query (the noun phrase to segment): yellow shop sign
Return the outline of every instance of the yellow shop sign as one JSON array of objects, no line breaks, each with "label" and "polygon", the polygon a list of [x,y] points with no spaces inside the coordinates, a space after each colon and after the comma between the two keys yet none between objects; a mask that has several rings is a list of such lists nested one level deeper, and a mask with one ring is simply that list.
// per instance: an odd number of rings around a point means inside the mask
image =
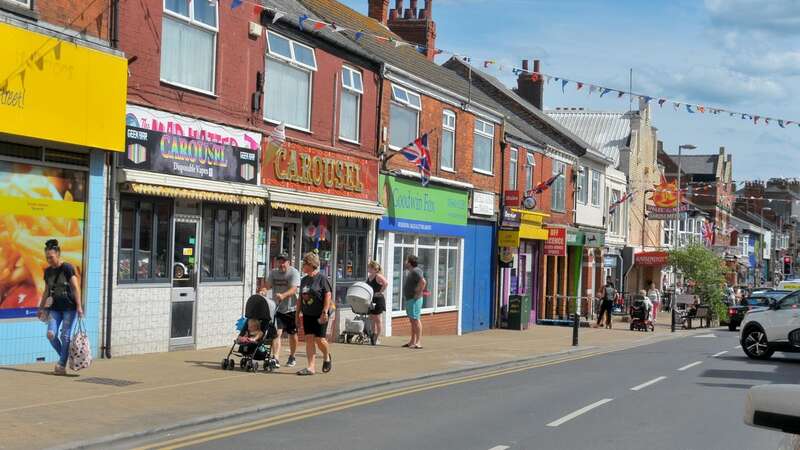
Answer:
[{"label": "yellow shop sign", "polygon": [[3,133],[114,151],[124,151],[127,77],[127,62],[124,58],[0,22],[0,42],[13,44],[0,46],[0,133]]}]

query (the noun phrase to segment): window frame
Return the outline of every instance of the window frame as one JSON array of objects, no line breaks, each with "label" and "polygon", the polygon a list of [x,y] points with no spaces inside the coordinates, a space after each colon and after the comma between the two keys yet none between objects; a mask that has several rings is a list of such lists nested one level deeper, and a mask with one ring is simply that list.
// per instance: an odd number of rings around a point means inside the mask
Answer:
[{"label": "window frame", "polygon": [[602,202],[602,180],[600,171],[591,169],[591,179],[589,184],[591,185],[591,205],[594,207],[599,207]]},{"label": "window frame", "polygon": [[577,185],[578,189],[577,196],[577,201],[579,204],[586,205],[588,204],[589,196],[589,178],[588,174],[589,170],[586,166],[580,166],[578,169],[578,174]]},{"label": "window frame", "polygon": [[[391,95],[389,115],[390,119],[388,135],[388,144],[389,148],[396,151],[402,148],[391,144],[392,133],[391,108],[394,107],[415,111],[416,120],[414,138],[415,139],[419,137],[421,106],[421,96],[416,93],[396,84],[391,84]],[[420,101],[418,106],[412,104],[408,98],[415,97]],[[396,94],[401,92],[406,98],[402,99]]]},{"label": "window frame", "polygon": [[535,156],[532,151],[527,151],[525,157],[526,155],[525,168],[525,191],[527,192],[533,189],[535,178],[534,172],[535,164]]},{"label": "window frame", "polygon": [[518,184],[518,149],[514,147],[510,148],[509,173],[509,186],[510,190],[517,190]]},{"label": "window frame", "polygon": [[[268,64],[269,60],[273,60],[276,64],[285,64],[296,69],[306,72],[308,75],[308,98],[306,123],[305,127],[292,124],[273,118],[268,117],[268,113],[266,105],[267,100],[267,96],[265,91],[262,108],[263,110],[262,116],[264,121],[271,124],[276,125],[283,123],[286,127],[306,132],[311,132],[312,101],[313,97],[314,79],[314,75],[317,70],[318,65],[316,59],[315,48],[309,46],[301,43],[270,30],[267,30],[266,45],[266,50],[264,64],[264,75],[265,83],[267,83],[269,75]],[[283,55],[272,50],[269,40],[270,34],[289,42],[290,57]],[[302,62],[298,61],[295,55],[295,44],[310,50],[314,60],[314,67],[310,66]]]},{"label": "window frame", "polygon": [[[456,137],[457,118],[456,113],[447,109],[443,109],[442,136],[440,146],[440,168],[445,171],[451,172],[455,172],[455,159]],[[444,133],[452,133],[452,146],[451,153],[452,161],[447,165],[444,160]],[[449,126],[448,119],[452,119],[452,125]]]},{"label": "window frame", "polygon": [[[559,160],[553,160],[553,164],[552,175],[561,174],[561,176],[556,179],[553,184],[553,185],[557,187],[551,188],[551,210],[557,212],[562,213],[566,212],[566,180],[567,163]],[[556,195],[560,193],[560,201],[557,202]],[[556,168],[561,168],[561,171],[557,171]]]},{"label": "window frame", "polygon": [[[473,139],[473,158],[472,171],[478,173],[493,176],[494,174],[494,139],[495,125],[487,121],[477,118],[476,117],[473,129],[473,135],[481,136],[490,140],[490,168],[488,171],[481,168],[476,168],[475,164],[476,160],[475,156],[476,154],[476,145],[477,139]],[[487,125],[491,132],[486,131]],[[481,124],[480,130],[479,128],[479,124]]]},{"label": "window frame", "polygon": [[[343,141],[355,144],[360,144],[360,133],[361,129],[360,124],[361,115],[362,99],[364,92],[363,75],[359,70],[343,64],[341,73],[342,77],[341,88],[342,89],[339,103],[339,125],[338,138]],[[345,94],[356,95],[355,139],[342,136],[342,100]],[[354,75],[358,75],[360,80],[361,87],[357,88],[352,82]],[[345,70],[349,73],[351,81],[351,86],[345,85]]]},{"label": "window frame", "polygon": [[[200,222],[201,230],[199,234],[200,240],[198,247],[201,252],[200,258],[199,283],[230,282],[243,282],[246,263],[245,258],[246,237],[245,232],[247,218],[246,207],[231,204],[217,203],[203,203]],[[227,210],[227,215],[224,241],[225,254],[224,261],[226,276],[217,276],[215,272],[216,248],[217,231],[216,227],[219,210]],[[240,215],[240,247],[239,256],[240,260],[238,276],[231,276],[231,250],[232,211],[238,211]],[[211,231],[211,262],[212,277],[207,277],[202,267],[206,257],[205,253],[206,219],[206,212],[211,210],[214,227]]]},{"label": "window frame", "polygon": [[[215,20],[216,26],[211,26],[199,20],[194,17],[194,1],[190,1],[188,4],[189,9],[188,16],[169,10],[166,4],[166,0],[162,0],[162,14],[173,20],[180,21],[187,25],[202,29],[213,33],[212,57],[211,84],[212,90],[207,90],[188,85],[180,82],[168,80],[163,77],[161,72],[162,64],[159,57],[159,80],[166,84],[185,89],[213,96],[216,96],[216,84],[219,29],[219,3],[215,1]],[[161,42],[158,43],[163,47],[163,19],[162,17]]]},{"label": "window frame", "polygon": [[33,1],[35,0],[0,0],[0,4],[4,3],[8,3],[15,6],[27,9],[33,9]]},{"label": "window frame", "polygon": [[[117,250],[115,266],[116,285],[123,285],[170,283],[171,279],[172,267],[171,267],[173,247],[172,243],[173,237],[173,231],[174,205],[172,201],[155,197],[148,197],[126,194],[121,194],[119,200],[118,215],[120,224],[117,233]],[[151,255],[151,259],[155,262],[157,251],[158,227],[158,206],[167,205],[168,215],[167,225],[168,229],[166,246],[167,258],[167,266],[165,271],[166,277],[154,277],[156,263],[150,263],[150,278],[139,280],[137,265],[140,240],[140,227],[141,219],[140,210],[142,201],[152,203]],[[122,242],[122,224],[123,204],[127,201],[135,202],[134,212],[133,239],[131,251],[131,279],[121,279],[119,269],[120,257],[123,251]]]}]

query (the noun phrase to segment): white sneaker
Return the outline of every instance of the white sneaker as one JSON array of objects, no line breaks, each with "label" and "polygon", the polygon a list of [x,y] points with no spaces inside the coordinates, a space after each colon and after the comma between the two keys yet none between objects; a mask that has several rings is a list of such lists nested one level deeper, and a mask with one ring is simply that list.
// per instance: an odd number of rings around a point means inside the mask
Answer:
[{"label": "white sneaker", "polygon": [[287,361],[286,366],[289,367],[294,367],[296,364],[296,359],[295,357],[290,355]]},{"label": "white sneaker", "polygon": [[279,362],[277,358],[274,358],[272,361],[275,369],[279,369],[281,367]]}]

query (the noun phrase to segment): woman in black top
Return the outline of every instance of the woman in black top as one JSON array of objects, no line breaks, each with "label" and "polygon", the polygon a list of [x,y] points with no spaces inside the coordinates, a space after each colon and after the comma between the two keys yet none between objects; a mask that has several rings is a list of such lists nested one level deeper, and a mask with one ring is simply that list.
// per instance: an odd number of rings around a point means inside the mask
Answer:
[{"label": "woman in black top", "polygon": [[370,314],[371,331],[370,338],[372,345],[377,345],[382,331],[382,313],[386,311],[386,302],[383,292],[386,288],[387,282],[382,272],[382,269],[379,263],[375,261],[370,261],[368,265],[368,274],[367,283],[373,290],[373,305]]},{"label": "woman in black top", "polygon": [[303,257],[302,270],[305,275],[301,280],[300,289],[300,306],[297,310],[297,322],[299,323],[302,315],[302,322],[305,336],[308,367],[297,372],[298,375],[315,375],[316,349],[317,345],[323,353],[323,372],[329,372],[332,367],[332,359],[329,349],[329,344],[325,338],[329,319],[328,312],[331,308],[332,289],[327,277],[319,272],[320,261],[317,253],[308,253]]},{"label": "woman in black top", "polygon": [[75,269],[71,264],[61,261],[61,251],[57,240],[51,239],[45,243],[45,255],[49,266],[44,270],[44,277],[46,286],[40,302],[40,310],[49,314],[47,337],[59,357],[58,361],[54,368],[54,375],[65,375],[72,332],[76,317],[83,317],[79,283]]}]

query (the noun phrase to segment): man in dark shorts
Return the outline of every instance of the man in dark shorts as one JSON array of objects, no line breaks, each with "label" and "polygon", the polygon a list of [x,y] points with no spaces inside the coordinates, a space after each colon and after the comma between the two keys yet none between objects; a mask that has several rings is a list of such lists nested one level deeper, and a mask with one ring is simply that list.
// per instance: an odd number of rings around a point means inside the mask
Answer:
[{"label": "man in dark shorts", "polygon": [[280,367],[279,361],[281,346],[281,339],[284,332],[288,335],[290,350],[290,355],[286,363],[287,367],[293,367],[296,363],[295,355],[298,341],[296,319],[297,292],[301,281],[301,276],[298,270],[291,266],[291,259],[288,253],[283,252],[276,256],[277,267],[271,271],[267,280],[267,289],[271,289],[273,298],[277,306],[275,321],[278,333],[272,344],[273,353],[277,366]]}]

